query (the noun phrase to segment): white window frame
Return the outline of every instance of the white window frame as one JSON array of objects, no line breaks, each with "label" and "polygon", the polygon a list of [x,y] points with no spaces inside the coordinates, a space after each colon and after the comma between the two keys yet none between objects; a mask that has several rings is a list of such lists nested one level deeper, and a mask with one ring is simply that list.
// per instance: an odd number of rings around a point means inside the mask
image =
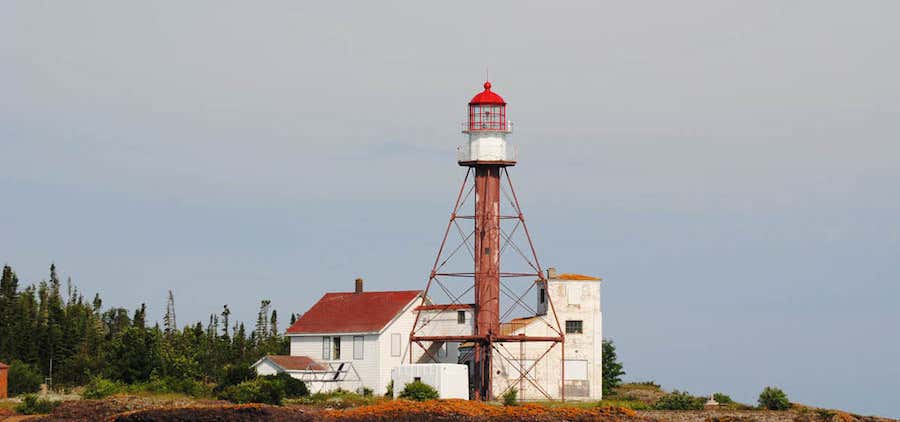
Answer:
[{"label": "white window frame", "polygon": [[334,336],[332,342],[332,358],[335,360],[341,360],[342,356],[342,344],[343,342],[341,336]]},{"label": "white window frame", "polygon": [[353,360],[364,360],[364,336],[353,336]]},{"label": "white window frame", "polygon": [[325,360],[330,360],[331,358],[331,336],[327,336],[322,338],[322,359]]},{"label": "white window frame", "polygon": [[401,340],[401,333],[391,333],[391,356],[397,357],[401,356],[401,351],[402,347]]}]

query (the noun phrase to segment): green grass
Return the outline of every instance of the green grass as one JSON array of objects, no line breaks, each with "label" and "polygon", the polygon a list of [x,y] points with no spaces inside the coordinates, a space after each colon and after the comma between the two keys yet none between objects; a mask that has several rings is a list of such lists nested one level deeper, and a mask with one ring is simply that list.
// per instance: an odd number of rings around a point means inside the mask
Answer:
[{"label": "green grass", "polygon": [[320,407],[347,408],[374,404],[378,402],[386,399],[379,396],[365,396],[357,394],[353,392],[339,390],[328,393],[313,393],[308,396],[294,399],[285,399],[283,404],[290,405],[306,405]]},{"label": "green grass", "polygon": [[651,407],[647,404],[637,400],[616,400],[604,399],[600,401],[568,401],[564,402],[556,401],[544,401],[528,402],[542,405],[548,407],[562,407],[585,408],[585,409],[599,407],[621,407],[633,410],[646,410]]},{"label": "green grass", "polygon": [[661,390],[661,386],[652,381],[646,381],[642,382],[633,382],[621,384],[617,389],[624,390],[634,389],[635,390],[644,390],[659,391]]}]

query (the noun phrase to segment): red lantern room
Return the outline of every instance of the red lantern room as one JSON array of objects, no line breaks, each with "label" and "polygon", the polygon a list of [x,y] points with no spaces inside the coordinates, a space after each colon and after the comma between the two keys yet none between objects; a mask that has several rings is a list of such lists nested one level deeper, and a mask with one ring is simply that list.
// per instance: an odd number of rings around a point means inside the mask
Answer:
[{"label": "red lantern room", "polygon": [[480,164],[494,164],[501,163],[506,166],[516,165],[516,148],[507,144],[506,138],[512,131],[512,123],[507,120],[506,103],[502,97],[491,90],[491,82],[485,82],[483,91],[475,95],[468,104],[468,120],[463,125],[463,133],[468,134],[469,141],[457,148],[457,154],[459,165],[470,166]]},{"label": "red lantern room", "polygon": [[484,91],[475,95],[469,103],[468,123],[464,131],[493,131],[508,132],[509,128],[506,118],[506,103],[502,97],[491,90],[491,84],[489,81],[484,83]]}]

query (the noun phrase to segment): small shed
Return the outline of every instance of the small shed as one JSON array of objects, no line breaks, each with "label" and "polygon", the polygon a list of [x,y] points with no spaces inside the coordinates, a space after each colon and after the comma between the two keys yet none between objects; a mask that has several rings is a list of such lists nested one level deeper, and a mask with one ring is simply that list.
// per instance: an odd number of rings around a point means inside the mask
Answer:
[{"label": "small shed", "polygon": [[441,399],[469,399],[468,382],[468,369],[467,365],[442,363],[440,364],[415,364],[401,365],[391,370],[391,377],[394,387],[393,392],[395,400],[406,384],[419,381],[429,385],[436,389]]},{"label": "small shed", "polygon": [[4,399],[8,397],[8,372],[9,366],[1,362],[0,363],[0,399]]}]

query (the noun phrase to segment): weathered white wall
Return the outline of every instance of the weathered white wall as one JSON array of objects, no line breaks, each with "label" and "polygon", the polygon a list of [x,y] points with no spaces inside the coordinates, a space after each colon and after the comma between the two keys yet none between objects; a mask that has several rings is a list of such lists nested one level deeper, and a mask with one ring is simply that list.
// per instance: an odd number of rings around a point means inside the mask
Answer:
[{"label": "weathered white wall", "polygon": [[508,145],[504,135],[498,132],[472,132],[468,142],[457,147],[457,155],[458,161],[516,161],[516,149]]},{"label": "weathered white wall", "polygon": [[[295,356],[306,356],[316,361],[324,363],[334,363],[335,368],[342,362],[351,363],[353,368],[349,374],[345,377],[346,381],[342,382],[308,382],[310,390],[314,392],[323,391],[328,391],[338,388],[354,391],[361,387],[374,388],[372,380],[377,379],[378,369],[378,359],[377,334],[363,335],[363,359],[354,359],[353,350],[353,335],[313,335],[291,336],[290,355]],[[334,359],[333,353],[330,359],[323,359],[323,337],[341,337],[341,359]],[[297,379],[305,376],[299,372],[288,372]]]},{"label": "weathered white wall", "polygon": [[[420,336],[444,336],[467,335],[473,335],[474,331],[474,313],[472,309],[466,309],[464,310],[447,310],[443,311],[437,310],[421,311],[416,334]],[[458,323],[458,311],[464,312],[466,316],[463,324]]]},{"label": "weathered white wall", "polygon": [[[385,328],[378,338],[379,362],[377,379],[373,388],[376,394],[384,394],[388,383],[390,382],[392,369],[404,363],[409,363],[411,353],[413,362],[417,362],[425,353],[415,344],[410,345],[409,336],[415,322],[416,313],[413,309],[420,304],[421,299],[417,298],[405,308],[400,315]],[[399,334],[400,340],[400,351],[399,356],[392,356],[391,343],[392,334]]]},{"label": "weathered white wall", "polygon": [[260,364],[255,367],[256,371],[258,375],[263,376],[276,375],[281,371],[269,362],[264,359]]},{"label": "weathered white wall", "polygon": [[[415,378],[419,378],[421,382],[428,384],[437,390],[441,399],[469,399],[468,384],[468,369],[465,365],[453,364],[409,364],[395,367],[391,372],[395,386],[402,386],[415,381]],[[398,396],[402,388],[394,388],[394,399]]]},{"label": "weathered white wall", "polygon": [[[568,374],[567,378],[566,399],[598,400],[602,398],[602,313],[600,303],[600,281],[550,279],[547,293],[552,301],[563,330],[566,320],[581,320],[583,327],[582,334],[565,334],[565,359],[572,361],[587,361],[587,380],[576,380],[572,379],[575,374]],[[494,374],[494,393],[499,395],[511,384],[520,390],[521,398],[527,400],[541,400],[546,398],[537,389],[527,381],[519,383],[517,366],[495,355],[494,362],[494,370],[499,372]],[[557,344],[547,356],[540,360],[530,374],[538,380],[537,384],[553,397],[557,399],[561,394],[561,347]],[[517,359],[524,359],[526,370],[552,343],[503,343],[507,355]],[[515,335],[523,332],[530,336],[554,336],[554,332],[542,322],[537,321],[511,333]],[[544,318],[554,325],[553,312],[549,312]],[[580,364],[572,362],[570,368],[579,368]]]}]

